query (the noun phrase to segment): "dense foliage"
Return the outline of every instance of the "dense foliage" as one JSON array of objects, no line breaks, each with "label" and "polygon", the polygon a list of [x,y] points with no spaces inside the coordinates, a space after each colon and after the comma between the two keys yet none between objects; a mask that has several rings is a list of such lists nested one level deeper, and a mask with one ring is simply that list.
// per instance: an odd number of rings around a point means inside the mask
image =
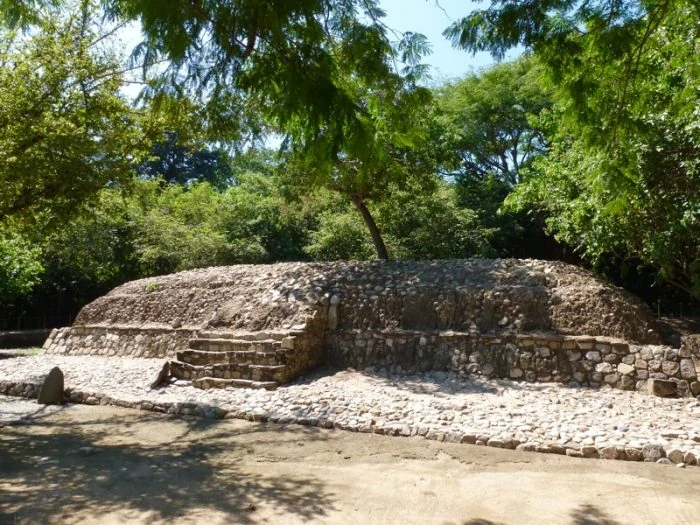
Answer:
[{"label": "dense foliage", "polygon": [[517,208],[535,206],[548,213],[548,229],[594,262],[609,261],[621,266],[630,261],[655,269],[662,280],[700,298],[700,81],[700,4],[685,0],[648,1],[644,0],[615,1],[609,0],[575,3],[553,0],[534,1],[494,1],[488,9],[476,12],[451,27],[448,33],[461,45],[471,50],[489,50],[498,55],[516,43],[527,46],[546,69],[555,92],[555,109],[549,120],[551,147],[548,155],[536,161],[525,184],[518,187],[510,203]]},{"label": "dense foliage", "polygon": [[0,216],[21,215],[28,219],[39,220],[47,214],[52,217],[69,215],[108,183],[116,183],[130,178],[132,164],[140,155],[143,136],[134,111],[118,93],[122,80],[119,63],[111,52],[101,49],[99,36],[92,24],[90,15],[79,10],[73,14],[49,16],[30,34],[0,29]]},{"label": "dense foliage", "polygon": [[[298,0],[197,2],[136,0],[0,0],[0,191],[0,329],[5,315],[45,315],[49,307],[75,312],[85,302],[130,279],[210,265],[322,259],[509,257],[571,258],[569,247],[591,264],[650,299],[649,287],[665,282],[683,291],[682,301],[700,294],[700,9],[691,0],[590,0],[495,0],[452,25],[446,32],[456,44],[470,51],[488,50],[498,57],[517,44],[526,48],[524,57],[431,89],[424,87],[426,40],[416,32],[396,36],[385,27],[377,0]],[[131,20],[141,23],[144,39],[128,60],[114,51],[112,31]],[[119,94],[129,70],[140,69],[146,89],[135,102]],[[282,142],[278,152],[260,147],[269,135]]]}]

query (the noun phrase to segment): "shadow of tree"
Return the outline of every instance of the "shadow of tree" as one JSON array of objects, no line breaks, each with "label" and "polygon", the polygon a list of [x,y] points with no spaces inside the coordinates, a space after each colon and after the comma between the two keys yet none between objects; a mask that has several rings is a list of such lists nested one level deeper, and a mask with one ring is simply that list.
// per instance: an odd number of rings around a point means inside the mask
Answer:
[{"label": "shadow of tree", "polygon": [[[444,378],[440,375],[434,376],[436,372],[432,371],[421,374],[388,375],[376,372],[364,371],[360,373],[379,386],[395,388],[421,394],[423,393],[449,395],[456,393],[498,393],[498,388],[484,384],[479,381],[468,377],[451,379]],[[327,367],[320,367],[288,384],[296,385],[310,385],[322,378],[345,373],[349,370]],[[437,373],[446,375],[445,371]]]},{"label": "shadow of tree", "polygon": [[[114,444],[104,426],[93,420],[82,423],[49,423],[42,429],[41,415],[32,422],[35,431],[29,434],[20,426],[6,426],[0,435],[0,483],[13,490],[0,490],[0,523],[29,523],[70,522],[71,516],[119,511],[123,514],[147,512],[151,522],[168,522],[188,515],[193,508],[224,512],[232,523],[255,523],[255,506],[264,504],[281,516],[295,516],[305,521],[321,517],[334,508],[334,496],[314,477],[301,473],[282,478],[246,470],[239,463],[257,447],[258,454],[267,444],[288,445],[290,457],[299,443],[326,438],[318,429],[305,427],[279,427],[256,425],[232,432],[230,427],[216,429],[217,422],[199,419],[171,418],[183,423],[179,436],[169,443],[139,439],[137,422],[149,419],[149,414],[125,422],[113,417],[108,428],[119,429],[119,444]],[[204,424],[210,430],[200,437]],[[285,457],[270,459],[279,462]]]},{"label": "shadow of tree", "polygon": [[[606,516],[604,512],[595,506],[590,504],[582,504],[571,511],[572,525],[621,525],[619,522]],[[474,518],[463,522],[463,525],[505,525],[501,522],[497,522],[481,518]],[[543,523],[548,520],[543,519]]]},{"label": "shadow of tree", "polygon": [[571,512],[572,521],[573,525],[621,525],[619,522],[606,516],[605,513],[595,506],[590,504],[582,504]]},{"label": "shadow of tree", "polygon": [[[505,378],[496,378],[488,379],[477,376],[451,376],[448,372],[431,370],[423,373],[413,374],[394,374],[390,375],[378,372],[363,371],[360,373],[379,387],[387,387],[405,391],[416,394],[428,394],[438,397],[446,397],[462,394],[501,394],[507,391],[522,391],[539,392],[552,388],[550,383],[515,381]],[[347,373],[347,370],[327,367],[317,369],[293,381],[289,385],[310,385],[323,378],[339,374]],[[562,383],[557,383],[557,385],[573,390],[597,391],[592,387]]]}]

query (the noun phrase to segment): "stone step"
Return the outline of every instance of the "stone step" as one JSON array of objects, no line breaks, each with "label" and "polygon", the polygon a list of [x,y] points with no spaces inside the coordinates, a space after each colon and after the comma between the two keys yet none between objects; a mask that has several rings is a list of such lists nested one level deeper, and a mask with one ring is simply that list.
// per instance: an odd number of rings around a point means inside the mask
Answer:
[{"label": "stone step", "polygon": [[243,331],[229,332],[231,331],[212,331],[208,330],[199,332],[199,337],[203,339],[233,339],[250,341],[271,340],[269,339],[280,341],[289,335],[289,331],[278,331],[274,330],[253,332]]},{"label": "stone step", "polygon": [[204,377],[192,380],[192,386],[198,388],[204,389],[215,388],[226,388],[230,387],[239,388],[245,388],[274,390],[278,387],[278,383],[274,381],[260,381],[241,379],[225,379],[210,377]]},{"label": "stone step", "polygon": [[189,339],[189,348],[195,350],[203,350],[213,352],[244,351],[274,351],[281,348],[281,341],[273,339],[255,340],[255,341],[240,339],[210,338],[201,338]]},{"label": "stone step", "polygon": [[196,365],[202,365],[224,363],[252,364],[261,365],[278,365],[287,364],[289,358],[293,351],[288,349],[281,349],[270,351],[242,350],[224,351],[211,351],[190,349],[177,352],[176,356],[178,361],[189,364]]},{"label": "stone step", "polygon": [[171,361],[170,366],[171,375],[175,377],[190,380],[199,379],[205,377],[210,377],[222,379],[243,379],[259,381],[275,381],[279,383],[289,380],[290,372],[287,366],[283,365],[262,365],[242,363],[221,363],[201,365],[194,365],[178,361]]}]

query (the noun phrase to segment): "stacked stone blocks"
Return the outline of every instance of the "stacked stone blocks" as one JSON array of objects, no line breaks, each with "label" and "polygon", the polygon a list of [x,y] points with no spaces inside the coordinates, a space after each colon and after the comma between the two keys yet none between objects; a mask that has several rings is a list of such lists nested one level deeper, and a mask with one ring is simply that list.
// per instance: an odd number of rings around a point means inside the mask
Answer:
[{"label": "stacked stone blocks", "polygon": [[328,333],[326,339],[328,356],[334,366],[361,369],[370,368],[382,368],[391,373],[414,373],[432,370],[445,370],[465,374],[473,374],[533,382],[558,382],[576,385],[597,387],[605,385],[625,390],[650,391],[654,381],[674,382],[673,393],[683,396],[700,395],[698,376],[700,369],[700,349],[691,349],[694,339],[685,337],[680,349],[659,345],[639,345],[612,338],[580,336],[561,336],[546,334],[516,334],[484,335],[476,333],[407,331],[364,331],[357,330]]},{"label": "stacked stone blocks", "polygon": [[[318,342],[309,341],[309,335],[302,332],[269,334],[264,332],[257,334],[238,334],[234,332],[216,333],[204,332],[197,338],[189,340],[189,349],[177,352],[176,359],[170,363],[171,374],[175,377],[192,381],[193,386],[202,388],[223,387],[231,386],[273,389],[280,384],[287,382],[318,364],[318,352],[313,351],[318,347]],[[274,338],[263,339],[271,334]]]},{"label": "stacked stone blocks", "polygon": [[45,342],[43,347],[48,354],[63,355],[96,355],[108,357],[149,358],[164,358],[174,355],[177,351],[187,349],[189,340],[198,334],[198,330],[166,327],[103,326],[77,325],[53,330]]}]

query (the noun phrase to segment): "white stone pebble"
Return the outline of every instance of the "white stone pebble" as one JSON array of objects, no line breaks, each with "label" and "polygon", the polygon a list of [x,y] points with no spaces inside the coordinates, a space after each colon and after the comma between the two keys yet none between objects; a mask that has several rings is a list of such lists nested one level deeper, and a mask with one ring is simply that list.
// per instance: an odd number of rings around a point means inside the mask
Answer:
[{"label": "white stone pebble", "polygon": [[639,459],[644,445],[660,445],[666,453],[689,464],[700,463],[700,401],[689,399],[668,399],[607,388],[595,389],[550,383],[533,383],[431,374],[392,377],[351,371],[318,371],[275,390],[223,389],[200,390],[179,382],[156,390],[149,388],[162,366],[164,360],[71,356],[38,355],[0,360],[0,392],[9,385],[26,385],[17,395],[30,395],[26,384],[39,385],[52,367],[59,366],[65,375],[65,386],[74,402],[111,404],[164,412],[211,417],[240,417],[252,420],[302,424],[402,436],[416,435],[434,439],[593,457]]}]

